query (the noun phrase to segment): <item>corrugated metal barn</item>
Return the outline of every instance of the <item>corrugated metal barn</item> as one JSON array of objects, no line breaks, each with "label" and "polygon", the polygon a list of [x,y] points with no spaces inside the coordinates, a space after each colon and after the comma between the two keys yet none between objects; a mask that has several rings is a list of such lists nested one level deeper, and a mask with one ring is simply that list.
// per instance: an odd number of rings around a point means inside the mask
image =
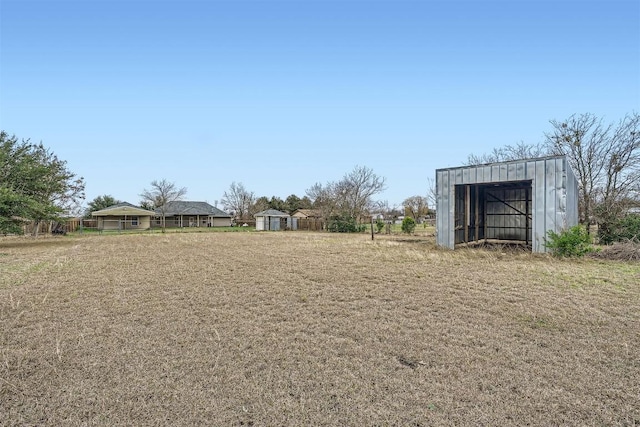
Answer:
[{"label": "corrugated metal barn", "polygon": [[454,249],[456,245],[485,242],[499,242],[520,243],[531,247],[533,252],[546,252],[545,239],[549,230],[558,232],[578,223],[578,184],[565,156],[550,157],[441,169],[436,170],[436,189],[437,195],[436,222],[437,244],[443,247]]}]

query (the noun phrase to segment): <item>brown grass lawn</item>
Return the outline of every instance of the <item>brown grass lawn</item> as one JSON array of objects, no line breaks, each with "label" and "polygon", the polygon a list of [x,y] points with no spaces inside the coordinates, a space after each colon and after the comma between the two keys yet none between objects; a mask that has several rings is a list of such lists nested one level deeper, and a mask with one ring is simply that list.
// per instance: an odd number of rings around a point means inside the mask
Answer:
[{"label": "brown grass lawn", "polygon": [[436,250],[432,238],[391,236],[343,235],[297,232],[263,233],[190,233],[42,238],[0,238],[0,425],[240,425],[615,425],[640,426],[640,264],[595,260],[561,260],[522,252],[487,250]]}]

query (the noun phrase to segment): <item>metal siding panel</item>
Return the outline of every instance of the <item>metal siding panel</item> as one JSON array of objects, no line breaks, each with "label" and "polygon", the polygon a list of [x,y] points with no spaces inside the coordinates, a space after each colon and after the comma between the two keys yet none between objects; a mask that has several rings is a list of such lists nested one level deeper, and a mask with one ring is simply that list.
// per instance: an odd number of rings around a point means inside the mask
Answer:
[{"label": "metal siding panel", "polygon": [[482,171],[483,177],[482,183],[483,182],[484,183],[491,182],[491,167],[489,166],[484,166],[482,167],[483,173]]},{"label": "metal siding panel", "polygon": [[499,173],[500,169],[498,165],[492,165],[491,168],[491,176],[489,182],[499,182],[499,178],[500,174]]},{"label": "metal siding panel", "polygon": [[567,227],[571,227],[578,224],[578,185],[577,180],[565,156],[563,160],[563,165],[567,179]]},{"label": "metal siding panel", "polygon": [[545,189],[545,220],[546,222],[545,237],[548,230],[552,230],[557,231],[558,226],[556,222],[556,214],[558,197],[555,162],[553,159],[547,159],[545,163],[546,188]]},{"label": "metal siding panel", "polygon": [[444,216],[445,218],[444,203],[443,186],[444,172],[437,169],[436,174],[436,241],[439,246],[444,246]]},{"label": "metal siding panel", "polygon": [[533,224],[532,230],[533,234],[532,238],[533,252],[546,252],[545,242],[546,232],[545,191],[546,178],[545,174],[544,161],[536,161],[534,164],[533,194],[532,206],[533,212]]},{"label": "metal siding panel", "polygon": [[436,181],[437,189],[436,225],[437,223],[437,242],[439,246],[453,249],[453,230],[451,226],[453,213],[450,208],[452,196],[450,194],[452,185],[450,185],[451,177],[454,172],[450,170],[437,171]]},{"label": "metal siding panel", "polygon": [[507,180],[510,181],[514,181],[518,180],[517,175],[517,163],[509,163],[507,167]]},{"label": "metal siding panel", "polygon": [[450,171],[449,178],[449,184],[447,188],[448,200],[448,211],[447,216],[448,220],[447,229],[448,229],[447,236],[447,244],[449,248],[454,249],[455,245],[455,193],[454,174]]},{"label": "metal siding panel", "polygon": [[566,213],[567,209],[566,198],[566,175],[564,171],[562,158],[557,158],[554,163],[555,164],[556,190],[556,218],[555,222],[556,232],[566,228],[567,222],[567,218]]},{"label": "metal siding panel", "polygon": [[508,181],[508,168],[506,164],[502,164],[498,167],[500,168],[499,177],[499,181],[501,182]]},{"label": "metal siding panel", "polygon": [[534,161],[528,161],[527,163],[526,161],[525,179],[528,180],[532,180],[535,178],[536,162]]},{"label": "metal siding panel", "polygon": [[462,180],[462,173],[463,173],[462,169],[456,169],[452,172],[454,172],[454,184],[458,185],[463,183]]},{"label": "metal siding panel", "polygon": [[470,182],[470,169],[472,168],[466,168],[462,170],[462,182],[460,183],[466,184]]},{"label": "metal siding panel", "polygon": [[516,180],[520,181],[522,180],[526,180],[526,173],[525,175],[526,169],[526,162],[519,162],[516,164],[515,179]]}]

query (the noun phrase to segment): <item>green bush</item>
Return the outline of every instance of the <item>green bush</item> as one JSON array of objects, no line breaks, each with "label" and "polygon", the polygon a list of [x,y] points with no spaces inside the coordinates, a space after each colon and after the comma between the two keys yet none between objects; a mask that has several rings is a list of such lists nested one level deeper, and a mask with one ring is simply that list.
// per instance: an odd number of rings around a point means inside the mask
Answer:
[{"label": "green bush", "polygon": [[328,225],[328,231],[333,232],[362,232],[366,230],[366,225],[357,223],[355,218],[346,216],[334,216],[329,219]]},{"label": "green bush", "polygon": [[629,214],[624,217],[611,223],[607,223],[599,224],[598,233],[599,242],[602,244],[609,245],[615,242],[636,241],[640,240],[640,214]]},{"label": "green bush", "polygon": [[382,219],[378,219],[376,220],[376,224],[377,232],[379,233],[382,231],[385,226],[385,224],[383,220]]},{"label": "green bush", "polygon": [[414,219],[410,217],[405,217],[402,222],[401,228],[403,232],[407,234],[411,234],[415,231],[416,223]]},{"label": "green bush", "polygon": [[550,249],[553,255],[559,257],[580,257],[590,252],[594,252],[591,236],[587,233],[585,228],[580,225],[576,225],[559,233],[549,230],[546,242],[546,247]]}]

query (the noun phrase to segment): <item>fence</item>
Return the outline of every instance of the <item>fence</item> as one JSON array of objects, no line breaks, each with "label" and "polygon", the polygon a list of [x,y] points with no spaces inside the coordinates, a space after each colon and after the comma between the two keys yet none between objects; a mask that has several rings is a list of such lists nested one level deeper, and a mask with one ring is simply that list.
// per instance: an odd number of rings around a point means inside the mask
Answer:
[{"label": "fence", "polygon": [[298,218],[297,223],[297,230],[310,231],[321,231],[325,230],[326,223],[323,219],[315,218]]}]

